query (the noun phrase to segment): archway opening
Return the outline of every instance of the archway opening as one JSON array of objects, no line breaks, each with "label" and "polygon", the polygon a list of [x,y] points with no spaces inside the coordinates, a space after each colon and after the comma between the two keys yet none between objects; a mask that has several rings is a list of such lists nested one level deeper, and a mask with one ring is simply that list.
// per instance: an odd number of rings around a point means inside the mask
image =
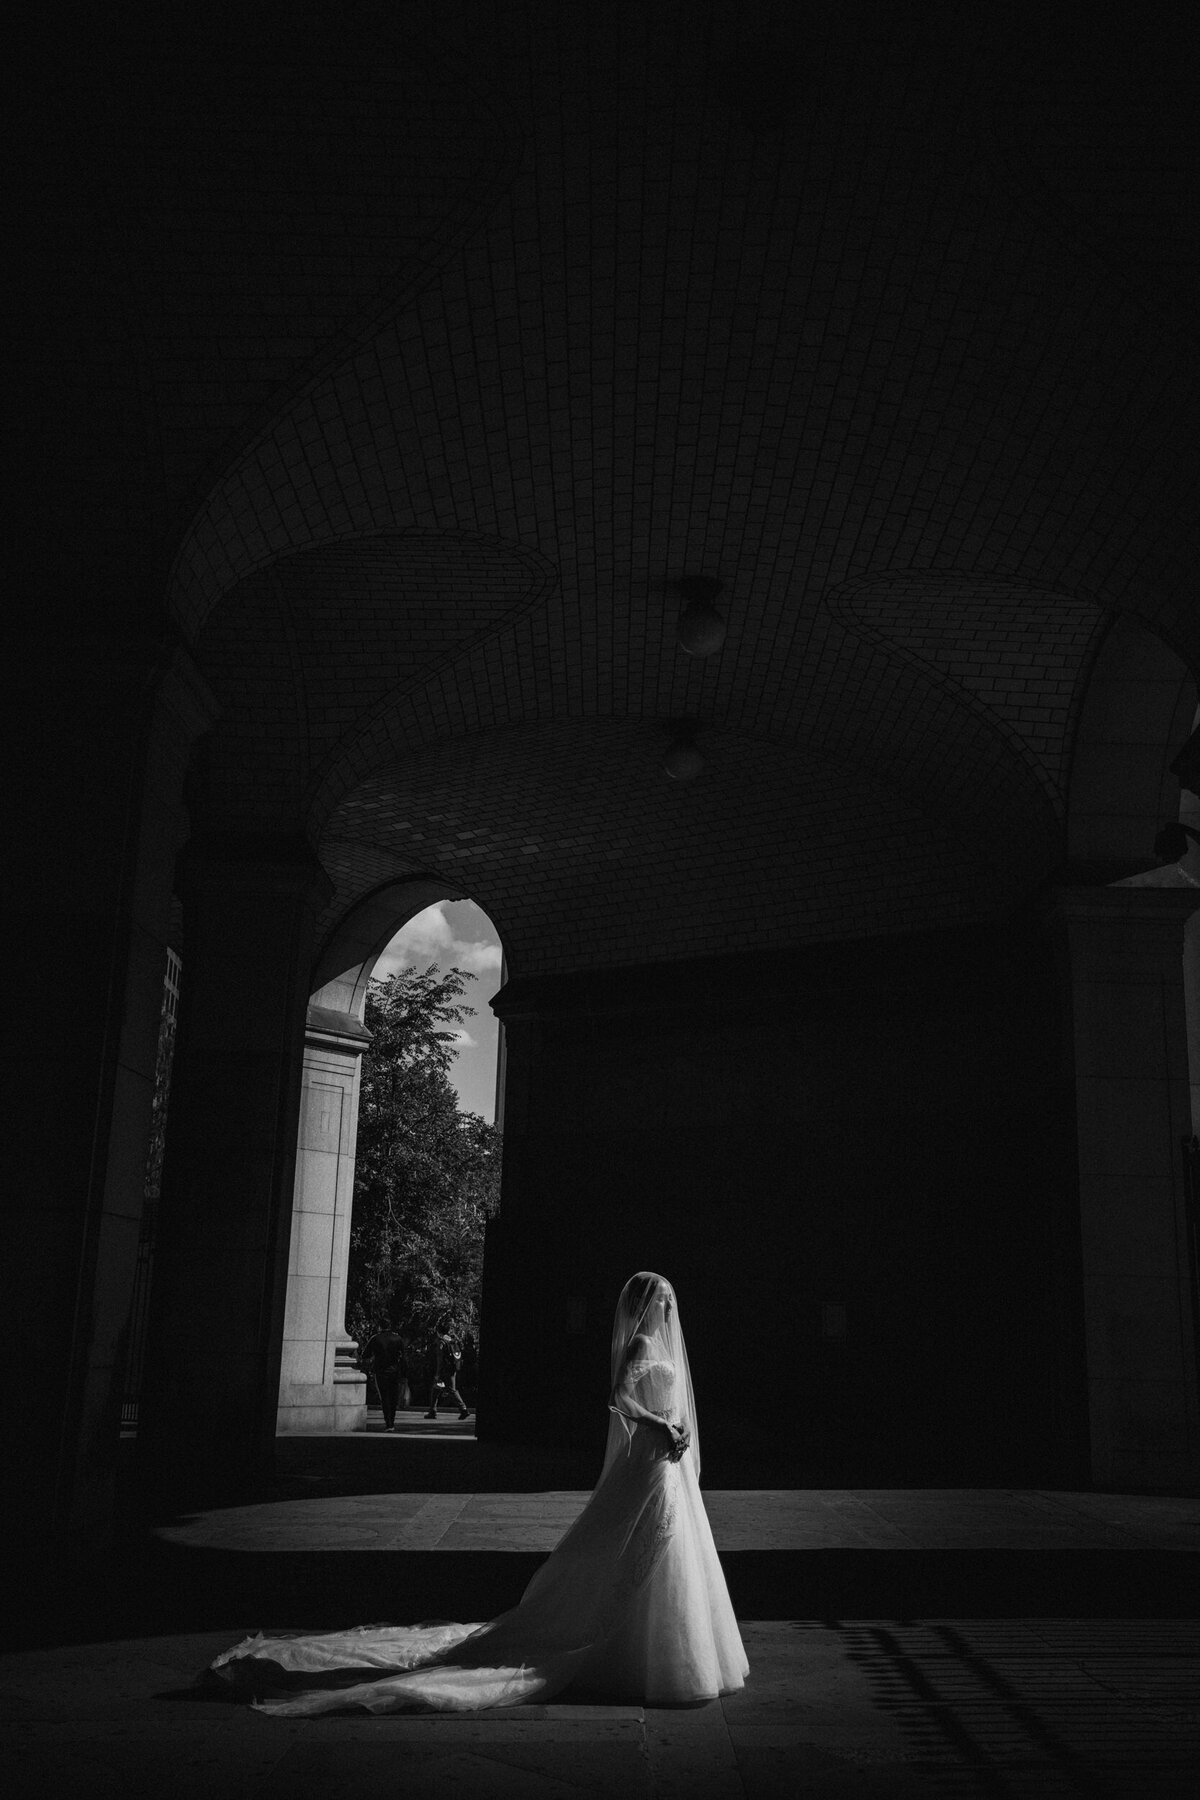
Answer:
[{"label": "archway opening", "polygon": [[474,1404],[484,1227],[499,1202],[503,1051],[501,1029],[488,1004],[505,977],[499,932],[481,907],[422,878],[391,883],[367,896],[338,923],[317,959],[308,1013],[287,1283],[277,1427],[282,1434],[382,1429],[384,1393],[376,1380],[380,1334],[399,1334],[403,1405],[428,1410],[436,1371],[436,1341],[450,1338],[459,1356],[456,1372]]},{"label": "archway opening", "polygon": [[488,1005],[503,981],[503,950],[489,915],[468,899],[444,899],[426,907],[405,922],[383,950],[366,991],[364,1021],[372,1039],[363,1056],[354,1200],[347,1275],[346,1325],[368,1374],[366,1429],[393,1429],[397,1410],[428,1422],[429,1414],[473,1412],[478,1385],[480,1304],[486,1224],[498,1209],[501,1165],[501,1026]]}]

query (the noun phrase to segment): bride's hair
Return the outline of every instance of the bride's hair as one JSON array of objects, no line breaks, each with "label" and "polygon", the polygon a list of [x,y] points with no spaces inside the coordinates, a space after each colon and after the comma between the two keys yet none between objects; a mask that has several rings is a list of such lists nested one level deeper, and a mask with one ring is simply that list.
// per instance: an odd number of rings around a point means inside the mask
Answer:
[{"label": "bride's hair", "polygon": [[[642,1270],[627,1280],[618,1300],[614,1318],[610,1372],[610,1389],[615,1389],[623,1373],[635,1339],[651,1339],[651,1353],[674,1365],[677,1410],[688,1422],[692,1440],[691,1451],[695,1473],[699,1475],[699,1454],[694,1397],[676,1297],[672,1284],[658,1273]],[[611,1406],[605,1468],[618,1453],[628,1453],[631,1433],[629,1422]],[[661,1291],[665,1302],[657,1319],[652,1316],[653,1302]]]},{"label": "bride's hair", "polygon": [[643,1318],[658,1290],[661,1278],[651,1274],[639,1274],[630,1279],[622,1296],[631,1318],[636,1325]]}]

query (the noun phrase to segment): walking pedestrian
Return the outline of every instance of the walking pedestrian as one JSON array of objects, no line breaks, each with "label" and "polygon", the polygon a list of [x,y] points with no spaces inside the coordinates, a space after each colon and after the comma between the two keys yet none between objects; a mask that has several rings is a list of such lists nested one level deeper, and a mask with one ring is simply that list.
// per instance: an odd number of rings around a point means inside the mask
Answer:
[{"label": "walking pedestrian", "polygon": [[426,1419],[436,1419],[439,1402],[443,1397],[458,1405],[460,1421],[470,1417],[471,1409],[467,1407],[458,1389],[458,1374],[462,1360],[462,1343],[449,1329],[439,1329],[436,1339],[435,1367],[429,1409],[425,1415]]},{"label": "walking pedestrian", "polygon": [[401,1338],[392,1326],[385,1325],[371,1337],[359,1361],[372,1373],[378,1391],[384,1419],[384,1431],[393,1432],[401,1384],[408,1371]]}]

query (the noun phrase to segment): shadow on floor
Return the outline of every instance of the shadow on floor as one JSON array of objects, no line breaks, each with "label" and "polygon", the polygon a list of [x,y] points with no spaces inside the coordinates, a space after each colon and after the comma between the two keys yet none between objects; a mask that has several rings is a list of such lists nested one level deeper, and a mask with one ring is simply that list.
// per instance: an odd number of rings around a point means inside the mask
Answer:
[{"label": "shadow on floor", "polygon": [[[231,1628],[330,1629],[371,1622],[413,1623],[430,1619],[487,1620],[514,1604],[544,1557],[541,1552],[432,1550],[247,1552],[176,1545],[156,1539],[85,1577],[53,1574],[32,1580],[10,1613],[5,1637],[13,1648]],[[762,1620],[966,1617],[1182,1618],[1194,1611],[1195,1598],[1184,1559],[1176,1552],[1149,1550],[964,1550],[728,1550],[721,1558],[738,1616]]]}]

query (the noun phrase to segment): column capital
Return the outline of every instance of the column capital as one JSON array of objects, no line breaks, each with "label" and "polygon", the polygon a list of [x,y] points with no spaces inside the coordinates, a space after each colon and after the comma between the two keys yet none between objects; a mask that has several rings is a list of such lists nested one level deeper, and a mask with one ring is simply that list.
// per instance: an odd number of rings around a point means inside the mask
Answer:
[{"label": "column capital", "polygon": [[1132,921],[1182,926],[1191,915],[1200,908],[1200,888],[1190,886],[1130,886],[1117,884],[1102,886],[1063,886],[1052,889],[1051,914],[1071,922],[1084,921],[1113,924]]},{"label": "column capital", "polygon": [[305,1041],[307,1046],[336,1049],[360,1056],[369,1046],[373,1036],[355,1014],[309,1003],[307,1011]]},{"label": "column capital", "polygon": [[159,713],[170,721],[177,735],[188,748],[213,727],[220,713],[220,705],[190,655],[180,648],[174,648],[167,658],[156,661],[153,672],[156,682],[154,698]]},{"label": "column capital", "polygon": [[35,731],[40,717],[61,737],[65,708],[70,718],[119,719],[134,736],[150,729],[185,760],[196,741],[213,727],[222,707],[184,644],[171,635],[74,633],[51,637],[46,632],[26,631],[15,634],[11,658],[16,672],[6,704],[28,714]]},{"label": "column capital", "polygon": [[217,878],[231,885],[277,891],[300,892],[312,887],[323,905],[332,895],[335,887],[308,840],[301,833],[240,833],[206,830],[192,835],[180,853],[179,870],[185,883]]},{"label": "column capital", "polygon": [[110,692],[114,686],[134,684],[150,694],[167,681],[181,678],[194,690],[201,692],[215,713],[218,705],[183,641],[170,629],[155,633],[90,631],[56,632],[36,628],[17,631],[13,650],[28,663],[45,669],[58,682],[66,681]]}]

